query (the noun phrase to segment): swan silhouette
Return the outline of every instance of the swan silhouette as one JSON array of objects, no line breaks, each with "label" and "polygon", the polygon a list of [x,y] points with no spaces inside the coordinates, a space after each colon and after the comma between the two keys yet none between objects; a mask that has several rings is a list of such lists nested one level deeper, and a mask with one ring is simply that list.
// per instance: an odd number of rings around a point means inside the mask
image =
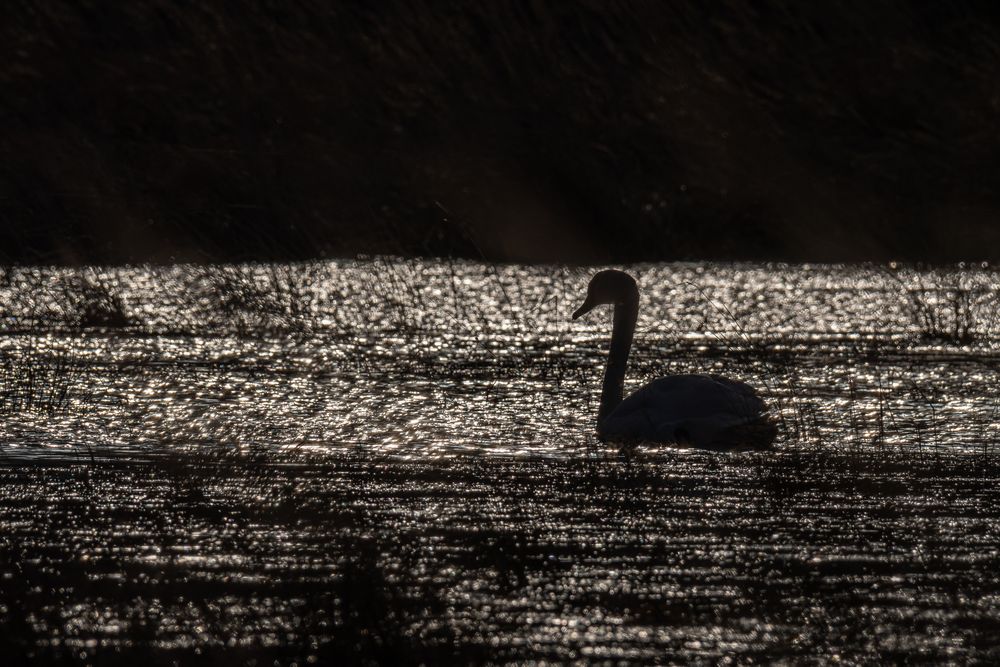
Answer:
[{"label": "swan silhouette", "polygon": [[573,314],[574,321],[601,304],[614,304],[613,330],[603,384],[597,422],[599,440],[632,446],[644,442],[670,444],[716,450],[768,447],[776,436],[776,426],[768,419],[765,403],[749,385],[719,376],[698,374],[674,375],[658,378],[623,399],[624,376],[638,316],[639,294],[636,282],[629,274],[616,270],[603,270],[594,275],[589,284],[585,301]]}]

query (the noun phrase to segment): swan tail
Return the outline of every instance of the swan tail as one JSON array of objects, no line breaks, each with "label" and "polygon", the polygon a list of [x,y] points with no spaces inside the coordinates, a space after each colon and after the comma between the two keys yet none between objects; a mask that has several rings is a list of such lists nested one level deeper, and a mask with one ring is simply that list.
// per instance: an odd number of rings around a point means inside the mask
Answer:
[{"label": "swan tail", "polygon": [[756,451],[768,449],[773,445],[778,433],[778,427],[774,420],[765,415],[758,419],[742,424],[731,426],[719,432],[713,444],[713,448],[723,449],[731,451]]}]

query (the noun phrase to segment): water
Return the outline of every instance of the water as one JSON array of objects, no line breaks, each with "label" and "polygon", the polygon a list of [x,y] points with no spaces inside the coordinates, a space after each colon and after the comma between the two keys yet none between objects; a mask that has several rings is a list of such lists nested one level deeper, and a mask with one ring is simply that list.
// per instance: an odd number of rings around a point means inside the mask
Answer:
[{"label": "water", "polygon": [[592,269],[376,259],[297,265],[7,271],[0,285],[4,333],[1,337],[0,644],[41,659],[309,663],[352,657],[372,661],[616,661],[756,659],[995,661],[1000,633],[1000,523],[998,479],[997,275],[987,267],[937,271],[841,266],[663,265],[633,267],[644,299],[627,382],[635,387],[661,373],[718,372],[759,386],[782,428],[771,452],[716,454],[659,447],[624,460],[592,438],[609,313],[571,322]]}]

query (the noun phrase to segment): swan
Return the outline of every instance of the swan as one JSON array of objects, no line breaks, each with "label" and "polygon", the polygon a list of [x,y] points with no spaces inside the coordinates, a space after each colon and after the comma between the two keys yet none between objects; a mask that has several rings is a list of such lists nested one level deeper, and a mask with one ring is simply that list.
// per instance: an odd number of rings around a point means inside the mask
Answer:
[{"label": "swan", "polygon": [[572,315],[574,321],[602,304],[614,304],[613,329],[597,420],[597,435],[601,441],[630,445],[646,442],[669,444],[715,450],[768,447],[776,436],[776,426],[768,419],[765,403],[750,385],[715,375],[690,374],[665,376],[654,380],[623,399],[623,390],[626,367],[638,316],[639,293],[636,281],[626,272],[605,269],[595,274],[590,281],[585,301]]}]

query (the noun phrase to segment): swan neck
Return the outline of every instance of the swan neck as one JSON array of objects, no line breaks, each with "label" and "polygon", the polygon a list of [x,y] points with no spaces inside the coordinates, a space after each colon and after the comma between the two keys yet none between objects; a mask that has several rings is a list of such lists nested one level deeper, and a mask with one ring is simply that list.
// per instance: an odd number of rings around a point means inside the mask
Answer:
[{"label": "swan neck", "polygon": [[636,325],[638,310],[638,295],[614,306],[613,329],[608,359],[604,377],[598,423],[614,411],[623,400],[625,372]]}]

